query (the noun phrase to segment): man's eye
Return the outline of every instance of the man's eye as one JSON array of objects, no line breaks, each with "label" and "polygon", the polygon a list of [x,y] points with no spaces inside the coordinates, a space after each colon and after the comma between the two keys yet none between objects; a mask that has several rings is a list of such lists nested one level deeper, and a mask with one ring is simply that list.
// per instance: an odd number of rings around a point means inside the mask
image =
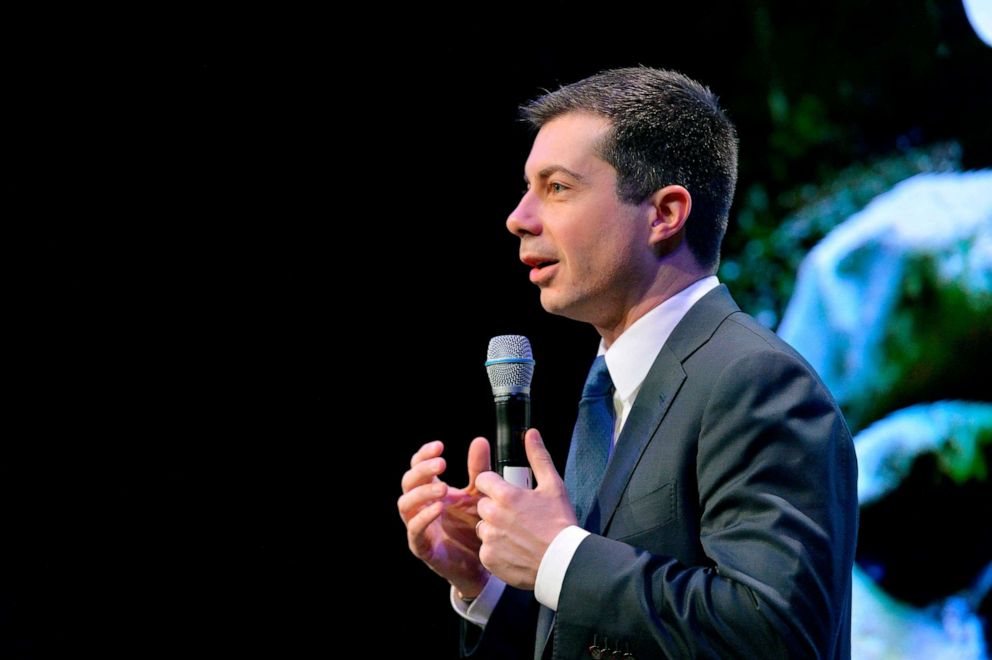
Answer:
[{"label": "man's eye", "polygon": [[558,193],[563,192],[568,188],[561,183],[553,182],[549,184],[549,188],[550,192],[554,193]]}]

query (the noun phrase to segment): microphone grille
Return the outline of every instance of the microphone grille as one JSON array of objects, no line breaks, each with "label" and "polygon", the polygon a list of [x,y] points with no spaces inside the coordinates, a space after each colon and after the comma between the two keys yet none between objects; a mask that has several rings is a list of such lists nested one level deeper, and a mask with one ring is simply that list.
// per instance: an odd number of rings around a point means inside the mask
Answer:
[{"label": "microphone grille", "polygon": [[513,391],[521,391],[529,392],[534,370],[534,363],[530,342],[526,337],[518,335],[500,335],[492,338],[489,343],[487,354],[486,368],[494,394],[503,394]]}]

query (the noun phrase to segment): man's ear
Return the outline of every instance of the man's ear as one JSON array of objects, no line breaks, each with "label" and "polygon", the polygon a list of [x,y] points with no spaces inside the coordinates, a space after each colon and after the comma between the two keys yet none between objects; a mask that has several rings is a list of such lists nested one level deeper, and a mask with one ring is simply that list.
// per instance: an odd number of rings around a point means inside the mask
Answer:
[{"label": "man's ear", "polygon": [[660,189],[651,196],[652,211],[651,216],[649,241],[652,246],[662,248],[664,243],[680,234],[690,213],[692,203],[691,196],[687,189],[679,185],[671,185]]}]

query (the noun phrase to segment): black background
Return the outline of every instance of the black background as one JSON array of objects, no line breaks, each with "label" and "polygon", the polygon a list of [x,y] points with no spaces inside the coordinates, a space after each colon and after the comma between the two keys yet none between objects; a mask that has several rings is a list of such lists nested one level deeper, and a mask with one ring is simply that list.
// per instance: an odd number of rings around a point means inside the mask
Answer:
[{"label": "black background", "polygon": [[[769,133],[764,80],[790,80],[830,99],[838,61],[857,62],[860,53],[891,52],[888,69],[846,72],[861,92],[855,105],[831,107],[836,117],[857,127],[860,152],[886,152],[908,133],[927,143],[978,125],[975,94],[990,59],[979,44],[932,64],[939,43],[971,43],[957,3],[880,3],[864,14],[855,2],[841,3],[828,15],[807,16],[787,3],[727,3],[703,7],[611,8],[610,14],[562,3],[533,6],[476,5],[471,9],[410,8],[321,15],[66,16],[37,20],[13,60],[18,170],[7,187],[24,204],[17,214],[31,238],[10,244],[14,268],[11,420],[0,466],[6,575],[0,581],[0,655],[12,658],[98,652],[101,657],[374,653],[375,657],[454,656],[457,622],[447,605],[447,586],[409,555],[396,507],[400,478],[417,446],[436,437],[446,440],[454,484],[462,484],[467,442],[491,431],[491,404],[483,364],[488,337],[508,332],[529,335],[535,350],[534,419],[562,468],[580,385],[599,340],[591,328],[544,314],[503,222],[519,196],[530,135],[516,120],[516,107],[539,93],[606,68],[642,64],[678,69],[708,84],[719,94],[741,133],[741,189],[768,174],[763,159]],[[971,129],[970,166],[991,163],[989,137]],[[758,12],[774,35],[775,53],[762,52],[756,36]],[[815,158],[797,160],[794,182],[816,181]]]}]

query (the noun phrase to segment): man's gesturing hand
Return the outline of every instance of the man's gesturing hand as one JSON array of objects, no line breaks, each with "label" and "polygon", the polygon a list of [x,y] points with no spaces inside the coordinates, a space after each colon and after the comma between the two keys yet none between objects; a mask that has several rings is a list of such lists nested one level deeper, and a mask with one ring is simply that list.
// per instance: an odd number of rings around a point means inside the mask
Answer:
[{"label": "man's gesturing hand", "polygon": [[403,495],[398,498],[399,513],[407,528],[408,543],[412,553],[445,579],[464,595],[470,597],[478,595],[488,580],[488,573],[482,565],[479,556],[480,541],[476,534],[476,525],[479,520],[477,506],[480,496],[476,486],[476,479],[479,474],[490,469],[490,450],[488,441],[481,437],[473,440],[468,453],[469,485],[463,489],[453,488],[438,478],[446,469],[445,459],[441,457],[443,445],[439,440],[425,444],[411,458],[411,467],[402,478]]},{"label": "man's gesturing hand", "polygon": [[530,428],[525,435],[526,453],[538,485],[533,491],[509,484],[493,471],[479,474],[475,482],[479,492],[485,496],[478,503],[478,514],[483,521],[477,532],[483,544],[478,554],[484,567],[511,586],[530,590],[534,589],[538,569],[549,544],[561,530],[578,522],[562,481],[538,431]]}]

